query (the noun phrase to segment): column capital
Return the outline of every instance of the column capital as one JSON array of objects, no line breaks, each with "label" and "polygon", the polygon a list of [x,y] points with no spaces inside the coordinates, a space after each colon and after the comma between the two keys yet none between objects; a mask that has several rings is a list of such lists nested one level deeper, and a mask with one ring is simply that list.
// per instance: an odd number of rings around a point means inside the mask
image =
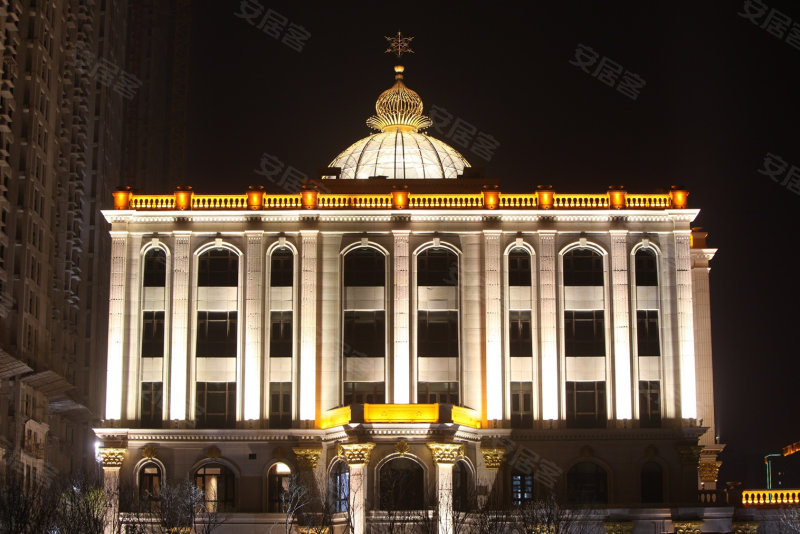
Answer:
[{"label": "column capital", "polygon": [[345,460],[348,465],[360,465],[368,464],[370,459],[371,451],[375,447],[375,443],[368,443],[340,444],[340,456]]},{"label": "column capital", "polygon": [[673,526],[675,534],[700,534],[703,521],[702,520],[698,521],[674,521]]},{"label": "column capital", "polygon": [[464,445],[455,443],[426,443],[433,456],[434,460],[437,464],[454,464],[458,459],[464,455]]},{"label": "column capital", "polygon": [[604,529],[606,534],[631,534],[633,527],[633,522],[627,521],[607,521],[603,523]]},{"label": "column capital", "polygon": [[101,447],[99,451],[101,456],[103,469],[120,469],[127,449],[121,448]]},{"label": "column capital", "polygon": [[481,447],[480,450],[487,469],[496,470],[501,467],[504,460],[505,452],[506,452],[504,448],[492,447]]},{"label": "column capital", "polygon": [[757,534],[760,522],[756,521],[732,521],[732,529],[734,534]]},{"label": "column capital", "polygon": [[698,473],[701,482],[712,483],[717,482],[719,469],[723,463],[719,461],[701,461],[698,466]]},{"label": "column capital", "polygon": [[302,470],[315,470],[321,454],[321,449],[317,448],[305,448],[295,447],[291,449],[295,454],[299,468]]}]

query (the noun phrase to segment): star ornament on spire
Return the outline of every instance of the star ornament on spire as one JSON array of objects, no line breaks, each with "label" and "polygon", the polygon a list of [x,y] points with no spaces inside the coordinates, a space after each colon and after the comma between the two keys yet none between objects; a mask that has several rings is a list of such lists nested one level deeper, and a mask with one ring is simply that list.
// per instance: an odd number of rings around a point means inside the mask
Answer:
[{"label": "star ornament on spire", "polygon": [[396,36],[391,37],[385,36],[385,38],[389,44],[389,48],[384,53],[394,53],[398,59],[401,58],[404,53],[414,53],[410,46],[410,43],[415,37],[403,37],[401,32],[399,30]]}]

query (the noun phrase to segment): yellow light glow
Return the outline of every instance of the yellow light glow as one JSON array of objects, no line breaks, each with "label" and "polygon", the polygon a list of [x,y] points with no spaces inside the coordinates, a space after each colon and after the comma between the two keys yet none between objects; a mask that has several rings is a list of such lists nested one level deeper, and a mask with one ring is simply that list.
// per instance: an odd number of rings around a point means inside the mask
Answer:
[{"label": "yellow light glow", "polygon": [[745,490],[742,494],[742,504],[747,505],[756,505],[773,506],[777,504],[796,504],[800,503],[800,489],[783,489],[781,490]]},{"label": "yellow light glow", "polygon": [[338,408],[332,409],[322,413],[318,425],[319,428],[326,429],[347,424],[351,421],[351,406],[345,406]]},{"label": "yellow light glow", "polygon": [[439,404],[364,404],[364,421],[368,423],[436,423],[439,419]]},{"label": "yellow light glow", "polygon": [[473,410],[465,407],[453,406],[451,414],[453,423],[474,428],[481,428],[481,421],[480,414],[477,410]]}]

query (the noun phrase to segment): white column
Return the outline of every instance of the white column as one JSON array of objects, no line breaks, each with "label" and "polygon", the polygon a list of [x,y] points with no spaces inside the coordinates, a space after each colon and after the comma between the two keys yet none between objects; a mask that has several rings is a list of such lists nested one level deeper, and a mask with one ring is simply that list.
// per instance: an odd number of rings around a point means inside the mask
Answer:
[{"label": "white column", "polygon": [[394,240],[393,253],[394,263],[394,290],[394,305],[393,309],[394,321],[393,384],[393,402],[399,404],[410,403],[410,349],[409,288],[410,284],[409,259],[409,230],[393,230]]},{"label": "white column", "polygon": [[696,358],[696,376],[698,399],[698,418],[703,420],[703,425],[710,428],[701,436],[699,442],[703,446],[713,448],[716,444],[716,431],[714,417],[714,406],[711,327],[710,311],[709,264],[715,253],[716,249],[692,249],[692,256],[693,263],[692,274],[693,289],[695,350]]},{"label": "white column", "polygon": [[141,234],[130,234],[128,241],[128,254],[126,278],[127,282],[127,316],[126,327],[127,337],[126,378],[127,386],[125,395],[127,402],[123,410],[124,418],[129,421],[135,418],[140,404],[140,385],[141,355],[139,351],[141,333],[140,335],[141,310],[140,299],[142,284],[140,269],[141,265],[141,256],[142,238]]},{"label": "white column", "polygon": [[461,234],[461,242],[463,251],[460,268],[459,283],[461,295],[460,312],[461,330],[463,334],[461,348],[461,380],[462,404],[480,411],[484,418],[486,415],[485,383],[482,369],[484,345],[483,340],[483,311],[482,307],[483,289],[483,266],[481,260],[482,245],[480,236],[475,234]]},{"label": "white column", "polygon": [[675,265],[678,332],[678,344],[680,379],[680,416],[684,419],[696,419],[697,413],[694,339],[693,303],[690,247],[690,230],[675,230]]},{"label": "white column", "polygon": [[463,451],[463,445],[452,443],[427,443],[436,466],[438,517],[438,534],[453,534],[453,487],[452,482],[454,465]]},{"label": "white column", "polygon": [[501,231],[484,230],[485,243],[484,256],[484,279],[486,315],[486,386],[487,420],[503,420],[503,377],[501,299],[500,272],[501,259],[500,242]]},{"label": "white column", "polygon": [[123,389],[123,377],[125,330],[126,267],[127,267],[128,233],[111,231],[111,260],[109,306],[109,324],[108,343],[106,409],[105,418],[111,420],[121,420]]},{"label": "white column", "polygon": [[551,230],[539,230],[540,249],[539,260],[539,271],[540,291],[541,375],[542,418],[546,420],[559,419],[559,384],[557,338],[556,273],[555,238],[556,232]]},{"label": "white column", "polygon": [[298,419],[313,422],[316,418],[316,326],[317,316],[316,312],[317,288],[317,248],[318,230],[301,231],[300,325],[300,351],[299,374],[299,410]]},{"label": "white column", "polygon": [[632,408],[633,396],[631,368],[629,297],[627,238],[628,230],[611,230],[611,280],[613,343],[615,419],[632,419]]},{"label": "white column", "polygon": [[349,499],[352,534],[364,534],[366,530],[366,507],[368,486],[367,485],[367,467],[372,449],[376,447],[374,443],[358,443],[354,444],[341,444],[341,454],[349,466]]},{"label": "white column", "polygon": [[341,320],[342,316],[340,282],[340,253],[343,233],[327,232],[320,235],[320,263],[321,282],[317,299],[320,304],[319,314],[322,319],[319,324],[320,351],[319,402],[320,410],[329,410],[339,405],[343,374],[342,365],[342,341]]},{"label": "white column", "polygon": [[263,357],[262,342],[262,333],[264,294],[262,287],[264,254],[263,253],[263,231],[245,231],[246,239],[245,264],[246,265],[244,291],[245,299],[245,320],[243,370],[243,383],[243,420],[261,420],[262,378],[262,361]]},{"label": "white column", "polygon": [[119,511],[120,477],[119,475],[121,466],[126,450],[119,448],[101,448],[100,450],[104,479],[104,499],[107,504],[104,510],[104,534],[116,534],[119,532],[118,517]]},{"label": "white column", "polygon": [[182,421],[187,420],[187,408],[189,401],[187,394],[188,360],[189,338],[190,259],[191,255],[190,244],[191,232],[174,232],[173,268],[172,283],[172,318],[171,341],[170,380],[168,391],[169,407],[168,419]]}]

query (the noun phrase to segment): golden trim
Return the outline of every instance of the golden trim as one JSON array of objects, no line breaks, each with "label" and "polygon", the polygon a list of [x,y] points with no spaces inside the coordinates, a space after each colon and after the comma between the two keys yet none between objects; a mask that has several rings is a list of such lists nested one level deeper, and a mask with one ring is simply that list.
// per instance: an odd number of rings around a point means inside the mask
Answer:
[{"label": "golden trim", "polygon": [[142,450],[142,457],[147,459],[151,459],[156,458],[157,453],[158,449],[152,444],[147,444]]},{"label": "golden trim", "polygon": [[723,463],[719,461],[704,461],[699,463],[698,470],[700,481],[708,483],[717,482],[719,469]]},{"label": "golden trim", "polygon": [[318,448],[306,448],[296,447],[291,449],[295,454],[298,466],[302,470],[312,470],[316,469],[322,450]]},{"label": "golden trim", "polygon": [[464,444],[446,443],[426,443],[431,452],[434,460],[438,464],[453,464],[460,458],[464,456]]},{"label": "golden trim", "polygon": [[122,448],[117,448],[103,447],[99,450],[101,457],[103,469],[120,469],[126,453],[126,449]]},{"label": "golden trim", "polygon": [[673,526],[675,534],[700,534],[703,523],[702,519],[701,521],[673,521]]},{"label": "golden trim", "polygon": [[603,525],[606,534],[631,534],[633,527],[633,522],[627,521],[608,521],[603,523]]},{"label": "golden trim", "polygon": [[502,466],[506,452],[504,448],[486,447],[481,447],[480,450],[487,469],[496,470]]},{"label": "golden trim", "polygon": [[370,459],[371,452],[376,445],[373,443],[356,443],[352,444],[341,444],[342,456],[348,465],[353,465],[368,464]]}]

